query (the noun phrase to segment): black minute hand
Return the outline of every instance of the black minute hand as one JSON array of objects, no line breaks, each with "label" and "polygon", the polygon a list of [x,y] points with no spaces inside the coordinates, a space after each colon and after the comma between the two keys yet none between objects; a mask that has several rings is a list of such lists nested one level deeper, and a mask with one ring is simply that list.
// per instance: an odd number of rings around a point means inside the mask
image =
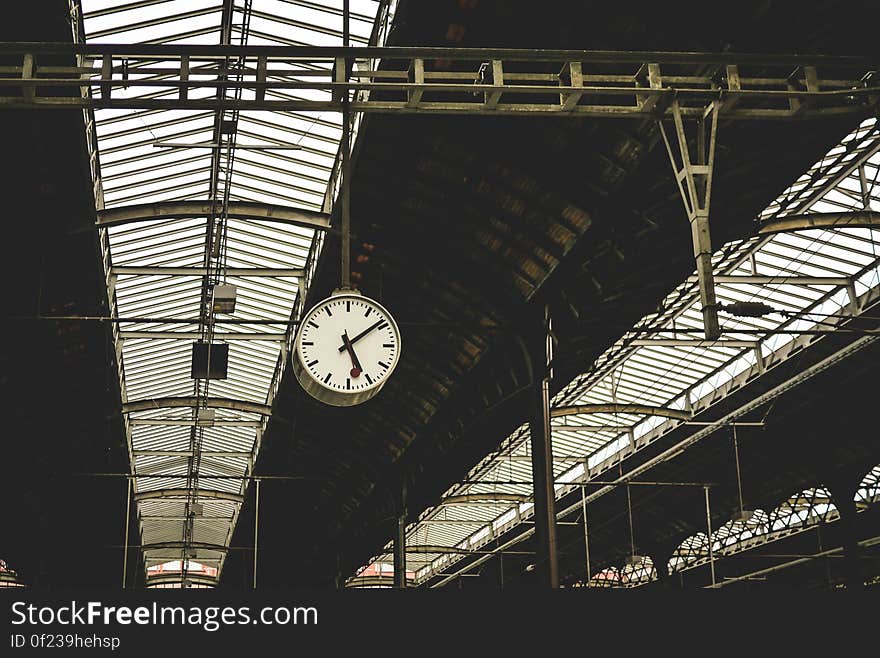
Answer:
[{"label": "black minute hand", "polygon": [[[385,319],[380,319],[372,325],[360,333],[349,340],[349,345],[353,344],[365,336],[372,331],[377,327],[385,322]],[[340,353],[346,350],[347,346],[344,344],[337,349]]]}]

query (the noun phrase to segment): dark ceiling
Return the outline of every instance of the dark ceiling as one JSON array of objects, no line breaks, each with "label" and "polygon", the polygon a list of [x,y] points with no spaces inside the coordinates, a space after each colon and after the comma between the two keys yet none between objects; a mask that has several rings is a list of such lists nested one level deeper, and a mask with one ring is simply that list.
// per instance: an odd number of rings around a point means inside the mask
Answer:
[{"label": "dark ceiling", "polygon": [[[550,303],[559,340],[557,390],[693,270],[689,229],[653,122],[506,118],[373,116],[368,117],[354,167],[352,202],[356,270],[362,291],[381,300],[401,322],[404,346],[398,372],[379,396],[357,409],[327,409],[309,400],[287,376],[258,466],[262,473],[287,473],[319,478],[265,486],[261,507],[271,521],[261,525],[261,567],[277,575],[279,583],[330,584],[335,575],[348,576],[393,535],[396,493],[407,482],[410,515],[418,514],[526,418],[528,375],[516,336],[534,333],[542,304]],[[391,44],[525,47],[806,52],[851,52],[854,41],[830,30],[828,21],[850,25],[841,13],[799,8],[799,30],[792,31],[792,15],[780,3],[738,3],[736,15],[721,21],[689,2],[676,7],[607,7],[600,13],[582,3],[452,2],[405,4],[398,13]],[[806,141],[802,124],[721,124],[712,220],[715,244],[750,234],[755,214],[853,126],[850,121],[812,124]],[[338,282],[337,245],[327,246],[311,295],[314,302],[330,292]],[[249,524],[240,523],[236,543],[250,543]],[[229,568],[227,583],[241,570]]]},{"label": "dark ceiling", "polygon": [[[119,410],[118,382],[110,360],[114,351],[105,325],[88,322],[52,322],[29,319],[41,315],[104,315],[106,294],[95,232],[78,230],[94,221],[94,204],[91,194],[81,112],[48,112],[5,111],[0,116],[0,140],[4,153],[0,183],[3,201],[2,268],[4,286],[3,339],[0,343],[0,397],[4,422],[0,460],[0,553],[27,583],[44,588],[70,586],[117,586],[121,585],[127,482],[124,478],[94,477],[87,474],[128,472],[128,462]],[[3,21],[2,40],[71,40],[65,12],[66,1],[19,6]],[[136,551],[131,551],[131,574],[135,572]]]}]

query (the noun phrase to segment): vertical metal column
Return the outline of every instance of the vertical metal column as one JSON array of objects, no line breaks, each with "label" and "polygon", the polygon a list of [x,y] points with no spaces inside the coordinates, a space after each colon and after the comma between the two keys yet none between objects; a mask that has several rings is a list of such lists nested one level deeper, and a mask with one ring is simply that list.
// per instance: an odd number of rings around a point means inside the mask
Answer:
[{"label": "vertical metal column", "polygon": [[534,371],[543,373],[540,382],[535,383],[533,416],[530,424],[535,530],[537,544],[536,555],[536,569],[545,584],[554,589],[559,587],[556,527],[555,498],[550,417],[549,390],[551,376],[552,346],[549,307],[545,306],[543,316],[542,350],[538,350],[538,341],[533,341],[534,361],[543,367]]},{"label": "vertical metal column", "polygon": [[[585,544],[585,555],[586,573],[585,584],[589,583],[591,575],[588,526],[587,517],[587,505],[585,491],[585,487],[580,487],[582,502],[583,520],[583,524]],[[585,469],[587,468],[585,461]],[[584,473],[588,473],[586,469]]]},{"label": "vertical metal column", "polygon": [[710,505],[709,486],[704,487],[706,512],[707,530],[707,541],[709,556],[709,560],[711,576],[711,583],[714,587],[716,583],[712,534],[712,528],[710,510]]},{"label": "vertical metal column", "polygon": [[255,514],[254,537],[253,562],[253,589],[257,589],[257,577],[258,555],[259,523],[260,491],[261,479],[256,479],[255,496]]},{"label": "vertical metal column", "polygon": [[[503,556],[504,556],[503,551],[499,553],[499,563],[500,585],[500,590],[503,591],[504,589],[504,567]],[[496,546],[497,548],[497,541]]]},{"label": "vertical metal column", "polygon": [[401,486],[400,505],[398,511],[396,532],[394,542],[394,587],[402,589],[406,588],[406,548],[407,492],[405,480]]},{"label": "vertical metal column", "polygon": [[712,101],[705,109],[697,125],[694,158],[691,157],[691,144],[688,139],[678,99],[674,99],[671,104],[678,150],[678,159],[662,122],[658,120],[659,129],[663,139],[692,230],[693,251],[699,285],[706,340],[716,340],[721,336],[711,259],[712,253],[709,225],[709,215],[716,140],[719,101]]},{"label": "vertical metal column", "polygon": [[126,477],[126,502],[125,525],[124,551],[123,562],[122,587],[125,590],[127,586],[127,570],[129,547],[130,515],[132,481],[130,477]]},{"label": "vertical metal column", "polygon": [[[350,154],[351,129],[350,118],[349,90],[343,91],[343,100],[341,154],[341,188],[340,192],[341,200],[341,289],[349,289],[351,285],[350,280]],[[350,0],[343,0],[343,46],[347,49],[349,45]],[[344,78],[347,83],[349,64],[347,57],[343,61]]]},{"label": "vertical metal column", "polygon": [[847,482],[833,482],[829,487],[829,492],[840,516],[837,524],[842,534],[843,566],[847,590],[859,589],[865,586],[861,563],[862,551],[858,541],[857,518],[858,512],[854,498],[857,490]]}]

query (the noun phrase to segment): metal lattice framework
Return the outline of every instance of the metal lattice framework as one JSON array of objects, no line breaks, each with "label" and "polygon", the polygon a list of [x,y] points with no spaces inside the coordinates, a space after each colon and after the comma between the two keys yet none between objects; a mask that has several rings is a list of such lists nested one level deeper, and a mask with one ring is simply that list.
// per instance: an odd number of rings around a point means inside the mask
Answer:
[{"label": "metal lattice framework", "polygon": [[[333,107],[308,114],[278,106],[271,114],[230,107],[248,97],[241,89],[248,62],[228,49],[343,46],[343,2],[318,3],[281,0],[152,0],[122,4],[91,0],[72,0],[71,13],[79,80],[90,81],[91,52],[109,42],[129,44],[124,49],[220,48],[225,54],[210,61],[175,59],[178,75],[188,76],[193,88],[181,94],[211,104],[198,110],[181,101],[177,87],[165,87],[167,59],[150,55],[99,60],[99,70],[121,78],[121,84],[77,86],[73,106],[84,110],[99,233],[110,303],[132,474],[132,485],[148,582],[152,586],[209,586],[219,578],[285,364],[295,318],[299,316],[337,193],[342,117]],[[352,0],[349,20],[351,44],[363,45],[382,43],[395,2]],[[198,339],[229,344],[228,370],[226,379],[191,378],[191,344]],[[234,315],[211,314],[210,289],[219,283],[237,286]],[[291,103],[331,96],[318,90],[267,90],[266,97]],[[303,76],[332,72],[332,65],[303,61],[295,66]],[[199,420],[200,408],[214,411],[211,420]],[[65,77],[61,71],[43,67],[43,72]],[[110,97],[122,103],[110,108]]]},{"label": "metal lattice framework", "polygon": [[[684,450],[714,430],[877,339],[871,335],[856,337],[848,346],[712,423],[698,422],[699,414],[831,332],[844,330],[847,322],[875,304],[880,296],[880,235],[875,214],[880,207],[880,122],[869,118],[779,196],[757,219],[753,237],[725,245],[713,254],[711,261],[718,303],[763,302],[776,311],[762,317],[722,317],[722,339],[706,341],[696,274],[668,294],[658,312],[643,318],[552,400],[552,442],[557,500],[581,487],[576,483],[609,478],[621,483],[637,476],[668,455],[666,451],[641,467],[616,475],[622,460],[677,427],[694,424],[695,432],[669,450]],[[533,513],[528,424],[524,424],[469,472],[464,482],[448,489],[439,505],[425,511],[406,530],[407,545],[437,545],[486,553],[456,569],[464,555],[448,552],[407,554],[407,564],[416,574],[415,583],[439,587],[533,534],[525,524]],[[595,584],[639,583],[653,577],[653,566],[642,563],[597,574]],[[800,494],[772,514],[799,519],[804,505],[817,513],[815,490]],[[501,493],[527,499],[513,504],[502,499],[470,505],[446,505],[442,500],[479,495],[488,498]],[[743,538],[749,529],[723,527],[715,533],[720,547]],[[876,477],[859,489],[862,497],[876,497]],[[559,519],[581,512],[581,501],[557,512]],[[606,485],[586,496],[586,503],[595,500],[614,488]],[[372,564],[391,561],[390,542]],[[699,553],[699,539],[692,540],[693,549]]]},{"label": "metal lattice framework", "polygon": [[[876,61],[855,57],[682,53],[626,53],[596,51],[373,47],[314,47],[316,26],[300,26],[299,31],[312,32],[305,41],[291,38],[298,33],[283,18],[297,12],[277,1],[263,3],[279,13],[274,16],[251,8],[246,14],[256,26],[245,44],[205,45],[204,33],[182,31],[172,39],[149,38],[156,24],[201,25],[220,14],[221,3],[206,1],[202,10],[160,17],[135,29],[106,19],[122,12],[110,10],[90,14],[95,23],[109,24],[83,45],[11,43],[3,46],[0,51],[21,58],[21,65],[0,68],[0,87],[19,94],[0,96],[0,105],[15,107],[66,107],[195,110],[209,113],[216,110],[340,111],[345,91],[358,92],[351,110],[364,112],[544,115],[550,114],[601,117],[659,116],[667,112],[672,101],[681,102],[685,116],[700,117],[708,101],[719,100],[722,115],[744,119],[803,118],[864,111],[880,97]],[[77,66],[42,63],[56,55],[77,55]],[[339,36],[337,30],[319,30],[326,43]],[[227,79],[229,61],[235,59],[236,80]],[[375,10],[363,3],[362,26]],[[367,44],[367,32],[354,37],[355,43]],[[238,89],[235,95],[216,94],[217,89]],[[112,42],[138,38],[137,46]]]}]

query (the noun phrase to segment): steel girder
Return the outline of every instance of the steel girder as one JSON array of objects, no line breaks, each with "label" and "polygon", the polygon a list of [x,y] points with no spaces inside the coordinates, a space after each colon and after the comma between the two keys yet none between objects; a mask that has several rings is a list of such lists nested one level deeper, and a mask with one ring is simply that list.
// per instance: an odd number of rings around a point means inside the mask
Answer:
[{"label": "steel girder", "polygon": [[123,414],[140,411],[146,411],[160,408],[191,407],[205,406],[209,408],[218,408],[235,410],[259,414],[265,416],[271,415],[271,406],[240,400],[221,398],[214,398],[200,399],[195,396],[182,396],[180,397],[168,397],[128,402],[123,404],[122,409]]},{"label": "steel girder", "polygon": [[[0,85],[19,94],[0,96],[0,108],[99,108],[241,110],[341,111],[346,92],[363,92],[349,105],[353,112],[480,114],[521,114],[607,117],[664,116],[675,99],[684,116],[699,117],[708,101],[718,99],[719,114],[738,119],[793,119],[865,112],[880,99],[875,62],[859,57],[547,50],[370,47],[362,48],[24,43],[0,44],[0,54],[21,60],[21,65],[0,67]],[[217,97],[191,98],[191,90],[234,88],[255,89],[254,100]],[[243,63],[241,80],[228,80],[223,63],[232,56]],[[76,66],[41,66],[41,58],[62,55],[76,58]],[[286,92],[302,90],[330,92],[325,99],[292,99]],[[352,62],[367,60],[389,62],[397,67],[353,69]],[[456,62],[458,70],[442,70],[425,64],[442,60]],[[680,73],[681,64],[710,70],[710,74]],[[147,66],[151,76],[131,79],[125,73]],[[124,87],[141,92],[114,99],[112,89]],[[155,97],[149,93],[159,88],[176,90],[176,96]],[[198,62],[199,79],[189,78],[190,65]],[[304,76],[303,64],[314,68]],[[631,70],[621,74],[621,65]],[[823,75],[833,69],[834,77]]]},{"label": "steel girder", "polygon": [[[134,222],[173,218],[198,218],[211,216],[218,211],[210,200],[197,200],[193,201],[174,201],[155,203],[130,205],[98,210],[96,227],[116,226]],[[237,219],[275,222],[300,226],[317,230],[327,230],[331,227],[329,215],[325,213],[278,205],[238,201],[229,201],[226,216]]]}]

